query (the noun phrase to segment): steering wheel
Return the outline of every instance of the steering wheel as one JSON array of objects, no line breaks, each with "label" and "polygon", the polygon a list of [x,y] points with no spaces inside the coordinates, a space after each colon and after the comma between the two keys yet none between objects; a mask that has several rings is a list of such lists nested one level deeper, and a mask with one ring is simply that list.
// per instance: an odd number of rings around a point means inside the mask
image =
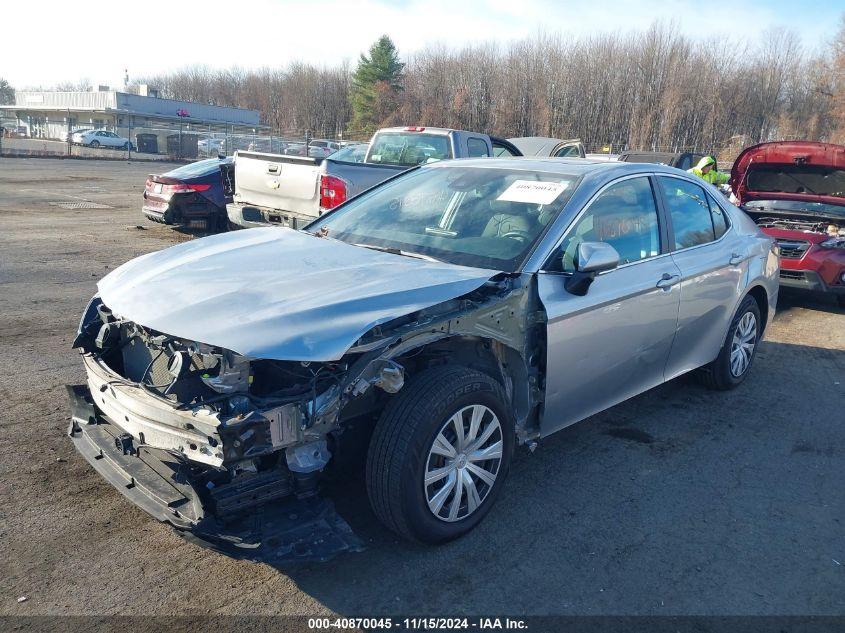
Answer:
[{"label": "steering wheel", "polygon": [[526,231],[518,230],[510,230],[500,236],[500,237],[507,238],[515,239],[522,242],[526,242],[530,241],[531,237]]}]

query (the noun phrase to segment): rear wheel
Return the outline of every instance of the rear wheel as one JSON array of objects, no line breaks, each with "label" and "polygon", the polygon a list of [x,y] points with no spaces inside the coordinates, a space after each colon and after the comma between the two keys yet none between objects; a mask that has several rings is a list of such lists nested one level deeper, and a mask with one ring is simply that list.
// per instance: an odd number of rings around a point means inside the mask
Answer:
[{"label": "rear wheel", "polygon": [[755,299],[751,296],[745,296],[731,323],[724,343],[718,357],[701,370],[701,376],[705,385],[713,389],[726,390],[732,389],[744,381],[751,367],[762,331],[759,308]]},{"label": "rear wheel", "polygon": [[387,527],[405,538],[428,543],[440,543],[459,537],[474,528],[486,515],[498,495],[507,473],[514,443],[513,421],[502,387],[486,374],[461,366],[441,366],[426,370],[413,378],[384,411],[373,433],[368,453],[366,469],[367,490],[374,512]]},{"label": "rear wheel", "polygon": [[122,148],[124,151],[128,151],[130,149],[130,145],[128,142],[124,144]]}]

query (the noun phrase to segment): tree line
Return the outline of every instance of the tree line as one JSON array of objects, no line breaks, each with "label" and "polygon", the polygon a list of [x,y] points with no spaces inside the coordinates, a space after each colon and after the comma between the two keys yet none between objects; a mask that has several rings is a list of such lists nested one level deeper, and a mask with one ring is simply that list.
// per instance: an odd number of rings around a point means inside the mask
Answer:
[{"label": "tree line", "polygon": [[376,128],[387,125],[421,125],[468,129],[505,137],[532,135],[582,139],[589,149],[687,150],[721,151],[762,141],[796,138],[840,142],[845,140],[845,25],[833,42],[816,52],[802,47],[796,34],[782,29],[768,30],[754,46],[725,37],[701,41],[682,34],[675,25],[657,21],[647,31],[632,33],[603,33],[577,38],[561,35],[540,35],[504,44],[493,41],[456,48],[432,46],[401,58],[389,37],[383,36],[355,65],[321,66],[299,62],[280,68],[218,70],[196,66],[138,80],[156,86],[164,97],[255,109],[276,134],[292,134],[367,139]]}]

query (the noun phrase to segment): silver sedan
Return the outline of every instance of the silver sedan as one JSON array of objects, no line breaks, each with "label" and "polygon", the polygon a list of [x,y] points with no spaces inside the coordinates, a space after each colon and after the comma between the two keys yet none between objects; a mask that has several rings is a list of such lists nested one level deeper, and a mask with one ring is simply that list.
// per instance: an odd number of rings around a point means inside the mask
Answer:
[{"label": "silver sedan", "polygon": [[[778,298],[778,248],[741,210],[728,204],[714,188],[677,169],[657,165],[558,159],[483,159],[434,163],[410,170],[342,204],[303,231],[272,227],[234,232],[185,243],[129,262],[106,276],[83,317],[75,344],[82,349],[89,381],[73,389],[74,414],[70,434],[82,454],[126,496],[158,518],[219,543],[246,538],[230,532],[230,513],[246,516],[260,503],[317,494],[320,478],[338,454],[365,451],[367,490],[375,513],[388,528],[409,539],[432,543],[457,538],[481,522],[500,492],[516,445],[534,446],[548,435],[693,369],[713,389],[731,389],[745,381]],[[178,456],[145,469],[125,456],[139,447]],[[166,505],[146,492],[161,487],[161,480],[186,482]],[[173,503],[195,511],[173,514]]]}]

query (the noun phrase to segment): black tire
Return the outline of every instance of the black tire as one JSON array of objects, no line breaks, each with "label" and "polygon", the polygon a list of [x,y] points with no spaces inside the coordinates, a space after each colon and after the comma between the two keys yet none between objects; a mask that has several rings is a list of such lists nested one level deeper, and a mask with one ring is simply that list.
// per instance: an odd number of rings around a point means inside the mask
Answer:
[{"label": "black tire", "polygon": [[[699,375],[704,385],[711,389],[718,390],[730,390],[742,383],[750,372],[763,330],[759,307],[754,297],[749,295],[744,298],[735,314],[718,357],[700,370]],[[734,375],[731,369],[731,353],[734,336],[741,321],[749,312],[755,319],[756,335],[753,349],[746,367],[739,375]]]},{"label": "black tire", "polygon": [[130,149],[130,145],[128,142],[124,144],[122,148],[124,151],[128,151]]},{"label": "black tire", "polygon": [[[384,525],[406,539],[427,543],[443,543],[459,537],[473,529],[484,517],[492,506],[506,477],[514,445],[514,423],[501,385],[486,374],[466,367],[453,365],[430,368],[413,377],[384,410],[374,430],[368,451],[366,467],[366,483],[369,499],[375,514]],[[475,510],[460,519],[450,522],[436,517],[429,507],[424,479],[430,449],[445,423],[457,412],[471,405],[483,405],[497,417],[501,427],[501,458],[494,481]]]},{"label": "black tire", "polygon": [[838,306],[842,308],[845,308],[845,295],[839,294],[840,295],[836,295],[836,298]]},{"label": "black tire", "polygon": [[100,147],[100,145],[99,141],[93,140],[89,145],[89,147],[96,149]]}]

